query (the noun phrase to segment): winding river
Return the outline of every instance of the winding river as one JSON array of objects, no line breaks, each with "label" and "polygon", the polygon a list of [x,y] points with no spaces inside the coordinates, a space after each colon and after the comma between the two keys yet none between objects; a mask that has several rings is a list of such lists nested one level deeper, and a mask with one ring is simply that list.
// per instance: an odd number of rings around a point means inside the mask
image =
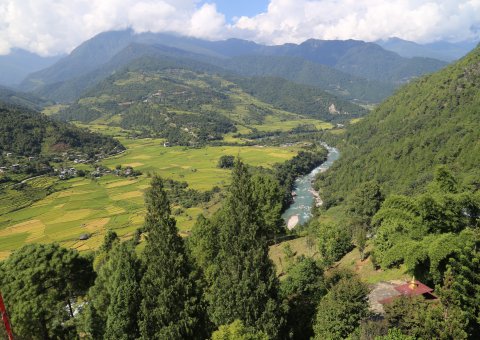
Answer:
[{"label": "winding river", "polygon": [[293,229],[296,225],[306,223],[312,216],[311,210],[314,202],[316,201],[317,205],[321,205],[322,201],[317,192],[314,191],[313,186],[313,182],[317,174],[325,171],[330,168],[333,163],[339,158],[340,154],[337,148],[322,144],[327,148],[328,152],[327,160],[308,174],[295,180],[295,187],[294,191],[296,195],[294,201],[282,216],[286,222],[289,229]]}]

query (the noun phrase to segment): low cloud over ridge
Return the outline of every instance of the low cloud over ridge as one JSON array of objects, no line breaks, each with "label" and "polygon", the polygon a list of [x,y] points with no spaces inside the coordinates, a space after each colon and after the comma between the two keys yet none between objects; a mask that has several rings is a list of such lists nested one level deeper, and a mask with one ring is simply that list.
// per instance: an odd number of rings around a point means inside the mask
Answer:
[{"label": "low cloud over ridge", "polygon": [[174,32],[184,35],[208,39],[222,39],[232,37],[244,38],[267,44],[278,44],[288,42],[300,42],[309,38],[328,39],[357,39],[371,41],[394,36],[419,42],[428,42],[440,40],[456,41],[480,38],[480,0],[361,0],[271,0],[267,11],[252,17],[241,17],[231,24],[227,22],[224,15],[218,12],[214,0],[209,2],[194,0],[9,0],[0,0],[0,54],[7,54],[13,47],[21,48],[44,55],[51,55],[70,51],[83,41],[103,31],[131,28],[138,32],[150,31],[157,32]]}]

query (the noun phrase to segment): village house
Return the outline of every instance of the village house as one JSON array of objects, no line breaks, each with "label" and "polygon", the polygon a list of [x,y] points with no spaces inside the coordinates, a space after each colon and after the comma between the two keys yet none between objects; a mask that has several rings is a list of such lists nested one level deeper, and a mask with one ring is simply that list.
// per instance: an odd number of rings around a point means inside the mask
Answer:
[{"label": "village house", "polygon": [[375,288],[369,293],[369,302],[371,310],[382,315],[385,311],[383,306],[390,303],[396,299],[402,297],[411,297],[422,296],[427,301],[434,301],[438,300],[437,296],[433,293],[433,289],[427,286],[414,278],[409,281],[403,281],[397,280],[385,282],[381,282],[375,285]]}]

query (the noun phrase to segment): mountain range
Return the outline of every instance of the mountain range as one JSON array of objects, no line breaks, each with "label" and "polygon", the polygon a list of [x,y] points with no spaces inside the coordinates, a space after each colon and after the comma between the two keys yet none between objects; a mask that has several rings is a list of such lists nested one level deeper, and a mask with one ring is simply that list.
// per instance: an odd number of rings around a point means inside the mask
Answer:
[{"label": "mountain range", "polygon": [[206,68],[217,73],[250,76],[271,76],[283,78],[299,83],[314,86],[346,99],[369,103],[377,103],[391,94],[396,87],[426,73],[430,73],[444,67],[446,63],[437,59],[419,57],[407,58],[386,50],[376,44],[353,40],[339,41],[308,40],[300,44],[287,44],[276,46],[267,46],[244,40],[232,39],[221,41],[209,41],[158,33],[145,33],[137,34],[129,30],[102,33],[85,42],[72,51],[69,55],[46,69],[31,74],[19,85],[22,90],[34,93],[56,101],[72,101],[79,98],[86,90],[109,75],[126,67],[137,58],[148,56],[190,65],[195,68]]}]

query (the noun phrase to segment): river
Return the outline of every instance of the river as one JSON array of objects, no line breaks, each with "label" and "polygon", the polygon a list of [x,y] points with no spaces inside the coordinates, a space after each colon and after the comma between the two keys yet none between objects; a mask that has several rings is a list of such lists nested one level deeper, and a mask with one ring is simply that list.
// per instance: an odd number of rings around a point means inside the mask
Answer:
[{"label": "river", "polygon": [[286,222],[289,229],[293,229],[296,225],[306,223],[312,216],[311,209],[316,199],[318,205],[321,205],[322,201],[317,192],[314,191],[313,186],[313,182],[317,174],[325,171],[330,168],[333,163],[339,158],[340,154],[336,148],[323,144],[329,152],[326,161],[306,175],[298,178],[295,182],[295,187],[294,191],[296,194],[294,201],[282,216]]}]

